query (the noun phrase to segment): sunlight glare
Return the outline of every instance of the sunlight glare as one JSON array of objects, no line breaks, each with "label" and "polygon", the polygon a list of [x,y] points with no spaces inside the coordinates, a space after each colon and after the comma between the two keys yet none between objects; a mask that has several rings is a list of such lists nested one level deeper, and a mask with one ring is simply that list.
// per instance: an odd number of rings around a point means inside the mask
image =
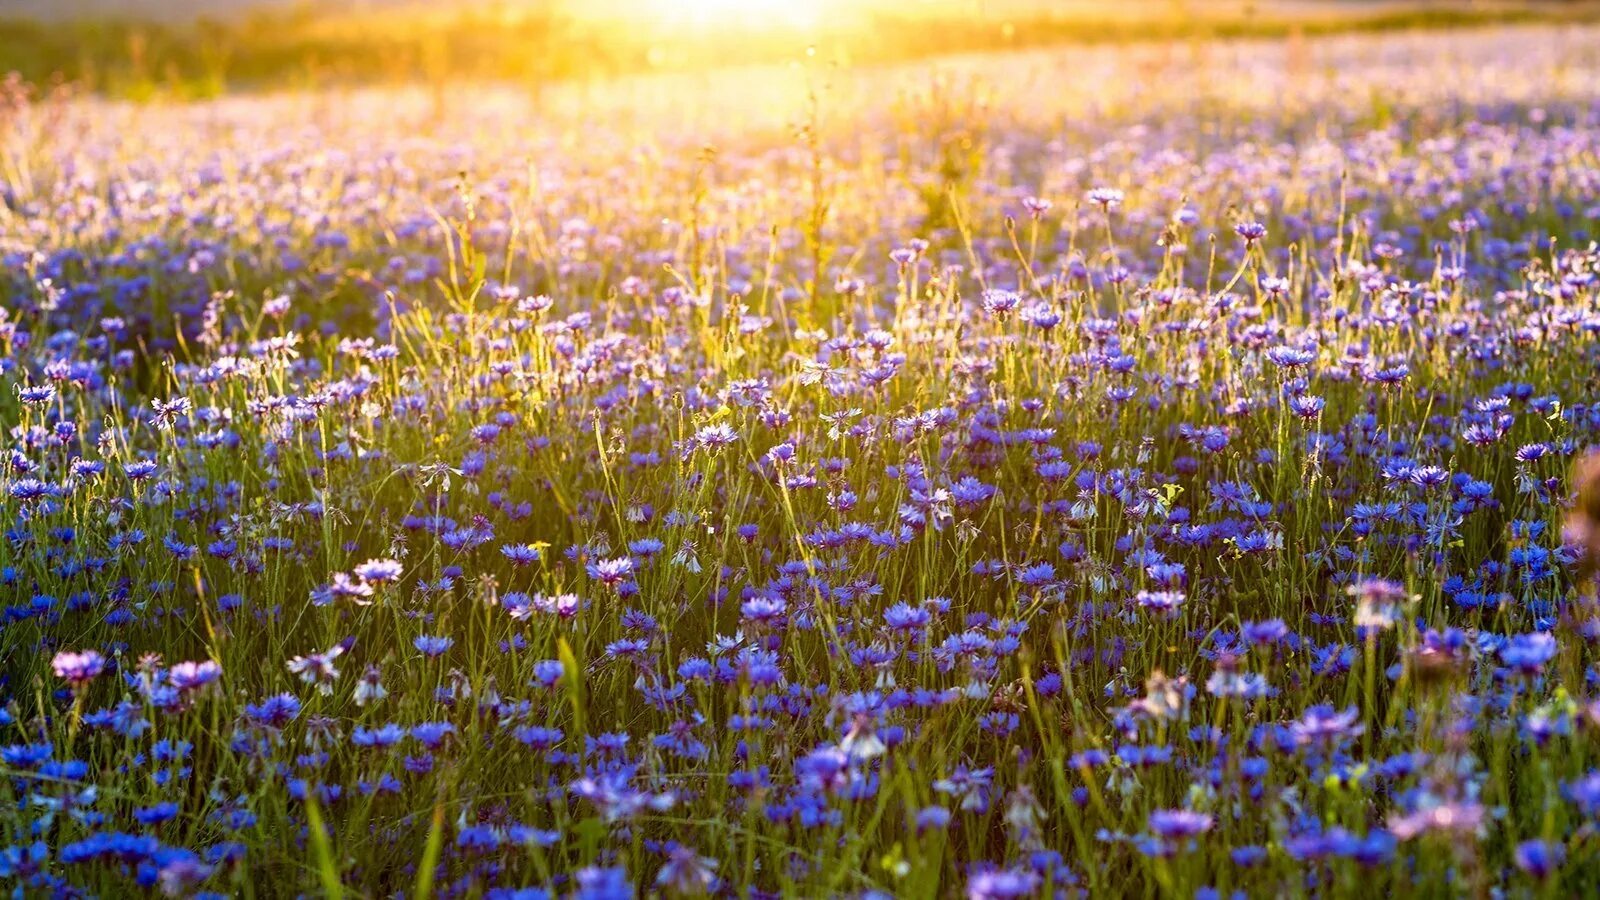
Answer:
[{"label": "sunlight glare", "polygon": [[818,0],[643,0],[645,16],[655,24],[669,29],[706,29],[729,28],[760,30],[786,29],[809,30],[821,23],[823,3]]}]

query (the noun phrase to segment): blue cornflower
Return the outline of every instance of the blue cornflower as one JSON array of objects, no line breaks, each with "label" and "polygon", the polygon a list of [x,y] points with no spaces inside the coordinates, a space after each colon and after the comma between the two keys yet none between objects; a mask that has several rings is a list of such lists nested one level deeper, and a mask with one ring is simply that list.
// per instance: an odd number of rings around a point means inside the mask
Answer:
[{"label": "blue cornflower", "polygon": [[1546,631],[1514,635],[1500,651],[1502,661],[1520,674],[1530,676],[1540,674],[1545,664],[1556,655],[1558,647],[1555,637]]},{"label": "blue cornflower", "polygon": [[539,561],[542,557],[542,552],[538,546],[531,544],[523,544],[519,545],[507,544],[500,547],[500,552],[517,567],[526,566]]},{"label": "blue cornflower", "polygon": [[1563,787],[1563,792],[1582,814],[1600,822],[1600,770],[1595,770],[1576,780],[1566,783]]},{"label": "blue cornflower", "polygon": [[273,728],[281,728],[300,714],[301,702],[292,694],[283,693],[267,698],[259,703],[246,705],[245,710],[246,717],[257,724]]},{"label": "blue cornflower", "polygon": [[390,722],[376,728],[357,727],[351,732],[350,739],[352,744],[358,747],[385,748],[397,746],[405,736],[405,729],[398,724]]},{"label": "blue cornflower", "polygon": [[1054,565],[1048,562],[1040,562],[1025,567],[1019,571],[1016,577],[1019,584],[1025,587],[1040,587],[1048,585],[1054,582],[1056,578],[1056,573]]},{"label": "blue cornflower", "polygon": [[412,737],[429,749],[437,749],[447,737],[456,733],[455,726],[448,722],[425,722],[412,727],[411,732]]},{"label": "blue cornflower", "polygon": [[542,660],[535,663],[533,669],[533,684],[547,688],[552,687],[558,683],[565,673],[565,665],[559,660]]},{"label": "blue cornflower", "polygon": [[1533,878],[1541,880],[1548,878],[1556,872],[1566,860],[1566,847],[1562,844],[1551,841],[1534,839],[1522,842],[1516,848],[1513,855],[1515,863],[1519,869]]},{"label": "blue cornflower", "polygon": [[633,900],[635,893],[624,869],[620,867],[611,868],[589,867],[579,871],[576,876],[577,890],[574,896],[575,900]]},{"label": "blue cornflower", "polygon": [[925,607],[913,606],[904,602],[898,602],[884,611],[883,616],[886,624],[893,630],[905,632],[916,632],[927,626],[931,621],[932,615]]},{"label": "blue cornflower", "polygon": [[142,460],[124,464],[124,472],[132,481],[140,481],[146,479],[155,474],[158,465],[154,462],[147,460]]},{"label": "blue cornflower", "polygon": [[915,818],[916,829],[919,834],[934,830],[941,830],[947,827],[952,817],[951,812],[946,808],[939,806],[927,806],[918,811]]},{"label": "blue cornflower", "polygon": [[454,645],[454,640],[447,636],[440,636],[420,635],[414,639],[413,646],[429,658],[437,658],[449,650]]},{"label": "blue cornflower", "polygon": [[52,385],[40,385],[20,387],[16,388],[16,393],[20,402],[29,405],[46,405],[56,397],[56,390]]},{"label": "blue cornflower", "polygon": [[148,827],[167,821],[176,817],[180,810],[178,804],[171,802],[162,802],[152,806],[135,810],[134,817],[139,823]]}]

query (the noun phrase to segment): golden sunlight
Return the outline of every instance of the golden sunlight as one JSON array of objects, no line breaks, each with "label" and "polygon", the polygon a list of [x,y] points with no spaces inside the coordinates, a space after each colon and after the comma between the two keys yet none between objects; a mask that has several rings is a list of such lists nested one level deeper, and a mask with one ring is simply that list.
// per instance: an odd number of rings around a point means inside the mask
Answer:
[{"label": "golden sunlight", "polygon": [[825,3],[820,0],[638,0],[644,17],[654,24],[667,28],[696,29],[713,29],[728,28],[759,30],[786,29],[809,30],[822,23]]}]

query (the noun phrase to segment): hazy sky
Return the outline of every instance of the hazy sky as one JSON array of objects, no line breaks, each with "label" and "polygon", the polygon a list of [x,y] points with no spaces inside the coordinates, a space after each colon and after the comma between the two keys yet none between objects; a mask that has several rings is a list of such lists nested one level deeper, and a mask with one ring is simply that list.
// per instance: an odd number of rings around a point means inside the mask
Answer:
[{"label": "hazy sky", "polygon": [[303,0],[0,0],[0,16],[16,14],[33,17],[54,18],[124,14],[147,18],[192,18],[202,14],[225,15],[246,9],[269,6],[292,6],[303,3],[311,7],[324,6],[331,9],[347,9],[362,6],[396,5],[410,0],[325,0],[319,3],[307,3]]},{"label": "hazy sky", "polygon": [[[0,17],[8,15],[49,18],[96,16],[120,14],[144,18],[185,19],[203,14],[224,15],[256,7],[304,5],[339,12],[366,7],[422,6],[436,8],[447,3],[488,5],[562,7],[599,15],[622,15],[653,7],[657,11],[694,5],[695,0],[0,0]],[[1009,10],[1109,5],[1103,0],[870,0],[903,9],[1004,13]],[[822,4],[858,5],[866,0],[787,0],[794,8],[812,8]],[[1109,6],[1125,8],[1130,4],[1171,4],[1198,0],[1118,0]],[[719,7],[740,6],[733,0],[724,0]]]}]

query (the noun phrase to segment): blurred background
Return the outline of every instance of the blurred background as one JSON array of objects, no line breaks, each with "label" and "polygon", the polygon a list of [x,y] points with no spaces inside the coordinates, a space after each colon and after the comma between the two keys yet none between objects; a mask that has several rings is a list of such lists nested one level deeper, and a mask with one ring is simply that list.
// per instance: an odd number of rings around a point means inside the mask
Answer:
[{"label": "blurred background", "polygon": [[807,59],[851,65],[1072,43],[1096,43],[1374,31],[1556,20],[1578,22],[1600,20],[1600,6],[1588,0],[924,0],[355,0],[315,3],[302,0],[0,0],[0,72],[15,72],[31,84],[70,83],[82,89],[124,98],[194,98],[238,91],[475,79],[534,83]]}]

